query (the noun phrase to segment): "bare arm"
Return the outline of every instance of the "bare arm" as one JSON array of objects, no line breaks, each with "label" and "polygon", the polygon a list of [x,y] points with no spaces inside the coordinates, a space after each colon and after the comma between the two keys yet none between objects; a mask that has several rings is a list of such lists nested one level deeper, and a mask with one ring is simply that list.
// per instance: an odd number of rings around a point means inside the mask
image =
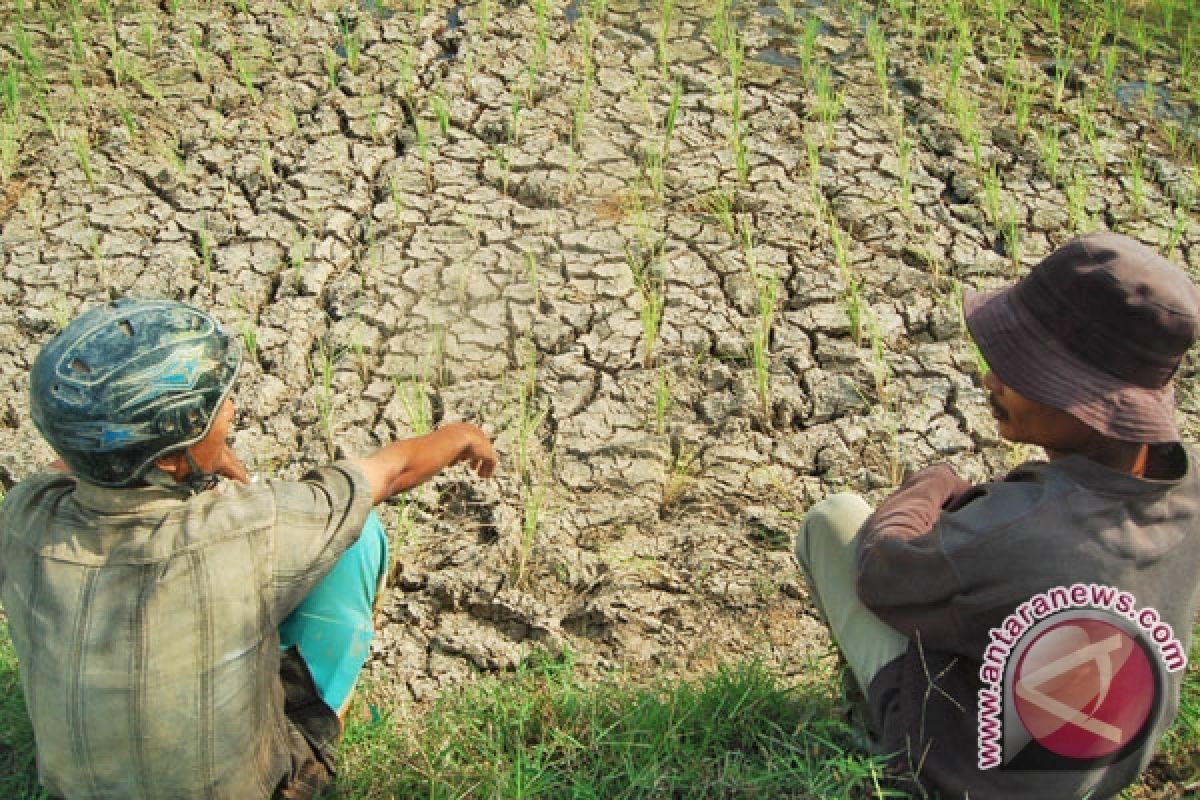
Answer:
[{"label": "bare arm", "polygon": [[482,477],[489,477],[494,473],[497,457],[487,436],[476,426],[466,423],[453,423],[442,427],[432,433],[391,443],[367,456],[352,460],[364,471],[372,489],[373,502],[377,504],[397,493],[411,489],[437,474],[446,467],[465,462]]}]

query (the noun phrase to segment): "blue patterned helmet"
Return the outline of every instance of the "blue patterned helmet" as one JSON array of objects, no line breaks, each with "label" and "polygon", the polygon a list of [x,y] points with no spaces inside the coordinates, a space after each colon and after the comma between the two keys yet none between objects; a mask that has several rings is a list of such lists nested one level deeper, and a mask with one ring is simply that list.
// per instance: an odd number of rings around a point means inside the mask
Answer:
[{"label": "blue patterned helmet", "polygon": [[86,311],[48,342],[37,355],[31,373],[31,414],[36,427],[77,477],[102,486],[126,486],[137,483],[159,457],[192,446],[205,437],[232,386],[241,363],[241,350],[235,337],[228,336],[211,316],[183,303],[166,300],[121,299]]}]

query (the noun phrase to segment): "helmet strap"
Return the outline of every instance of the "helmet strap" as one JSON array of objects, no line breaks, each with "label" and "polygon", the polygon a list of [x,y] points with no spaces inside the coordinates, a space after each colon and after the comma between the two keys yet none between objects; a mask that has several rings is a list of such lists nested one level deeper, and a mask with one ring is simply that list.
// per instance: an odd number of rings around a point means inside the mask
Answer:
[{"label": "helmet strap", "polygon": [[194,495],[212,488],[217,484],[219,478],[217,474],[201,470],[191,453],[189,449],[184,449],[183,454],[189,469],[188,476],[181,482],[188,487]]}]

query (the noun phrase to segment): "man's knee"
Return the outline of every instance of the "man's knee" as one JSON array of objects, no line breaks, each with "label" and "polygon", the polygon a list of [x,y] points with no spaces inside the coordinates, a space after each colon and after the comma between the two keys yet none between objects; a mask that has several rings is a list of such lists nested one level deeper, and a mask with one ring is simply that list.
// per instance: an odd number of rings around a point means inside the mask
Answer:
[{"label": "man's knee", "polygon": [[856,536],[859,529],[871,512],[871,506],[860,496],[851,492],[842,492],[830,496],[812,506],[806,514],[794,544],[794,550],[798,560],[807,566],[814,546],[825,544],[831,537],[843,546]]}]

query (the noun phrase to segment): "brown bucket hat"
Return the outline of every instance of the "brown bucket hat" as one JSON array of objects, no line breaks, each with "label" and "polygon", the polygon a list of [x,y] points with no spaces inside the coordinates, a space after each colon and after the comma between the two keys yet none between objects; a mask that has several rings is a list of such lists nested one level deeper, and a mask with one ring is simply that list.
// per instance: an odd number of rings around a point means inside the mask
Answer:
[{"label": "brown bucket hat", "polygon": [[1122,441],[1151,443],[1179,441],[1172,379],[1184,355],[1200,333],[1200,294],[1186,273],[1151,249],[1128,237],[1107,231],[1077,237],[1049,255],[1013,286],[989,292],[964,292],[965,322],[987,362],[1002,382],[1032,400],[1061,409],[1103,434]]}]

